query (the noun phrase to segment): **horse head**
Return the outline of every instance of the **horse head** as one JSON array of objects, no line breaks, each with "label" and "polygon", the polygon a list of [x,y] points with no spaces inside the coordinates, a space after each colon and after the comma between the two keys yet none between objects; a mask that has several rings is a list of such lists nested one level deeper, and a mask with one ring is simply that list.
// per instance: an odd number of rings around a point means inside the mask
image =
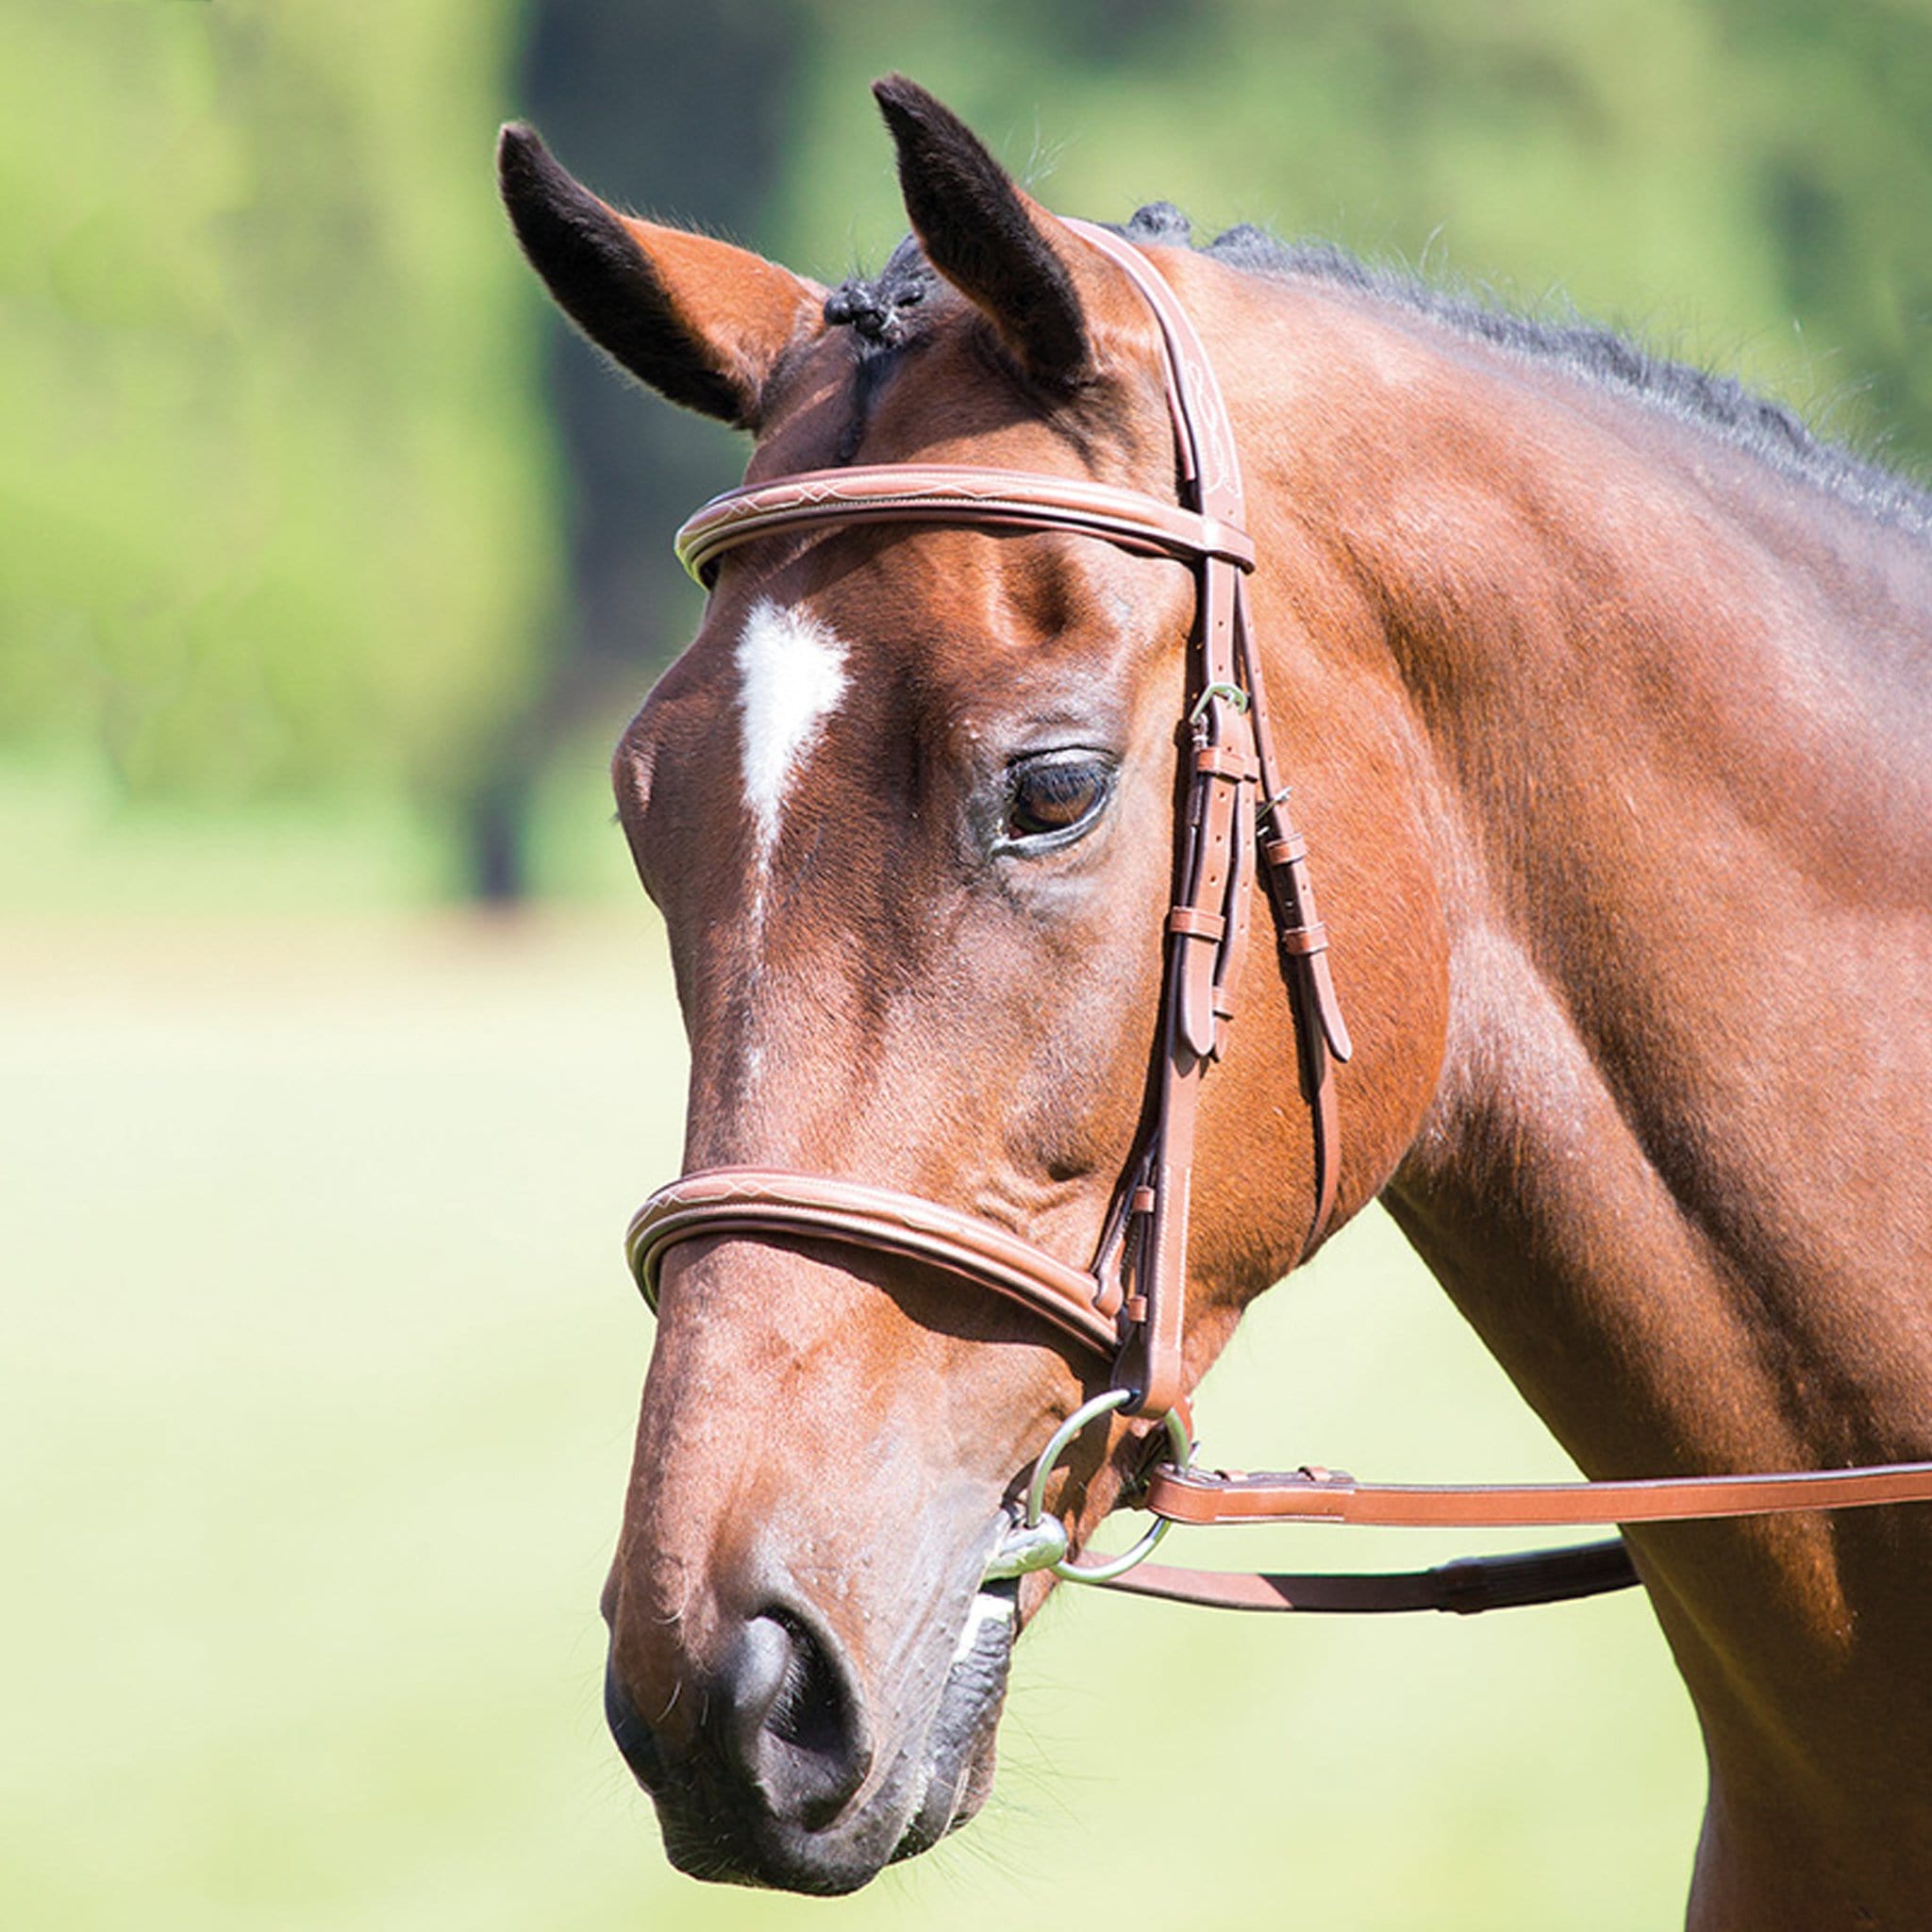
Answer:
[{"label": "horse head", "polygon": [[[686,1168],[749,1166],[840,1178],[942,1205],[1081,1268],[1102,1241],[1147,1120],[1174,869],[1196,579],[1186,563],[1071,531],[932,521],[773,531],[719,558],[701,629],[625,732],[613,767],[621,815],[644,887],[664,916],[691,1052]],[[669,1252],[622,1535],[607,1595],[610,1724],[687,1871],[828,1892],[848,1890],[970,1818],[986,1795],[1011,1640],[1053,1586],[1045,1574],[987,1584],[988,1560],[1041,1441],[1105,1380],[1050,1324],[917,1258],[803,1234],[743,1238],[724,1229]],[[858,464],[967,464],[1176,498],[1175,437],[1154,320],[1122,267],[1018,190],[964,125],[908,82],[880,83],[913,233],[881,277],[831,292],[734,246],[622,216],[573,181],[525,129],[505,131],[502,183],[521,241],[559,303],[595,344],[661,394],[756,433],[749,481]],[[1257,945],[1242,977],[1243,1032],[1201,1088],[1190,1237],[1184,1385],[1203,1373],[1251,1297],[1302,1257],[1317,1184],[1287,975]],[[1295,770],[1318,838],[1348,805],[1339,772],[1352,761],[1385,868],[1374,914],[1341,922],[1354,946],[1353,1016],[1379,1067],[1353,1094],[1341,1218],[1374,1194],[1425,1108],[1441,1049],[1444,968],[1419,831],[1402,815],[1374,693]],[[1115,1420],[1074,1443],[1047,1498],[1077,1550],[1148,1458],[1158,1417]],[[1191,254],[1153,209],[1130,232],[1203,323],[1235,302],[1233,273]],[[1259,622],[1304,637],[1309,616],[1257,578]],[[1311,713],[1291,689],[1282,717],[1299,738]]]}]

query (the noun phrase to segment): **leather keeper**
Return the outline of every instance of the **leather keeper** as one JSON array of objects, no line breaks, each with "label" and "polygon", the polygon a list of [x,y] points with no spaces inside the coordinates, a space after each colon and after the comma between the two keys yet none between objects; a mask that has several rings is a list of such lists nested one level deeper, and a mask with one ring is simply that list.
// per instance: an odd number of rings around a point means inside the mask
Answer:
[{"label": "leather keeper", "polygon": [[1278,933],[1278,946],[1282,953],[1296,957],[1308,957],[1324,952],[1329,944],[1325,924],[1318,922],[1308,926],[1284,929]]},{"label": "leather keeper", "polygon": [[1284,839],[1264,841],[1261,845],[1262,856],[1268,864],[1274,867],[1286,867],[1300,863],[1307,858],[1307,842],[1301,834],[1295,833]]},{"label": "leather keeper", "polygon": [[1191,757],[1195,773],[1217,778],[1240,782],[1256,780],[1258,776],[1258,766],[1253,756],[1232,745],[1197,745]]},{"label": "leather keeper", "polygon": [[1225,932],[1225,919],[1221,915],[1196,908],[1181,906],[1171,909],[1167,924],[1169,932],[1175,934],[1218,941]]}]

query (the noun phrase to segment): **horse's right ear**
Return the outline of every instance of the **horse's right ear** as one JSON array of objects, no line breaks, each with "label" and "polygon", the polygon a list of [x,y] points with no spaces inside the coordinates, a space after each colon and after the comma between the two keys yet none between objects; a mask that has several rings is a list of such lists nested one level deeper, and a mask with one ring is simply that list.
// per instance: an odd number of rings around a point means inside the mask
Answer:
[{"label": "horse's right ear", "polygon": [[741,427],[756,428],[764,382],[783,351],[821,325],[824,290],[758,256],[717,241],[624,216],[581,186],[552,158],[533,129],[512,123],[499,136],[498,165],[502,194],[523,249],[558,304],[595,346],[668,399]]}]

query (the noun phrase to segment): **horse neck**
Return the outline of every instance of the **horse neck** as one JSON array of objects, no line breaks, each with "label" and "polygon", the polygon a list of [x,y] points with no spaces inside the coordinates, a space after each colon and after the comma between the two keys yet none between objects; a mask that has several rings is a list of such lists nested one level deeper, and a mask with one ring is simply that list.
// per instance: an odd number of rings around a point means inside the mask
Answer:
[{"label": "horse neck", "polygon": [[1425,849],[1448,944],[1448,1022],[1435,1101],[1394,1174],[1390,1207],[1514,1379],[1591,1473],[1796,1464],[1932,1452],[1921,1394],[1932,1371],[1932,1207],[1916,1155],[1932,1127],[1932,1013],[1922,966],[1932,933],[1932,776],[1896,721],[1930,696],[1932,579],[1922,542],[1874,527],[1817,487],[1788,481],[1710,429],[1416,323],[1306,293],[1296,301],[1286,402],[1243,434],[1269,472],[1262,541],[1321,580],[1311,596],[1265,598],[1291,686],[1322,677],[1301,741],[1344,764],[1365,742],[1325,723],[1355,710],[1401,740],[1415,790],[1403,805],[1350,803],[1345,770],[1310,776],[1334,788],[1333,833],[1317,825],[1346,998],[1348,913],[1386,890],[1361,855]]}]

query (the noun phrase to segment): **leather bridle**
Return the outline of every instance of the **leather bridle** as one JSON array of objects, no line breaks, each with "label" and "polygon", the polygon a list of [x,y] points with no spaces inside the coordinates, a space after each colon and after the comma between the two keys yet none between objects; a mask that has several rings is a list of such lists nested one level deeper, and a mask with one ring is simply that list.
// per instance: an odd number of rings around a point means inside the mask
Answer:
[{"label": "leather bridle", "polygon": [[1071,531],[1189,565],[1198,583],[1185,723],[1186,781],[1164,953],[1160,1039],[1142,1134],[1124,1174],[1092,1262],[1081,1270],[1010,1231],[918,1197],[835,1177],[741,1165],[690,1172],[652,1194],[631,1222],[625,1250],[641,1290],[655,1309],[661,1261],[672,1247],[698,1238],[807,1239],[898,1255],[975,1283],[1029,1309],[1107,1368],[1109,1390],[1070,1417],[1037,1466],[1029,1508],[993,1555],[990,1576],[1049,1566],[1062,1576],[1221,1607],[1307,1610],[1477,1609],[1594,1593],[1638,1581],[1621,1541],[1445,1565],[1397,1576],[1259,1576],[1071,1563],[1063,1529],[1041,1506],[1045,1475],[1074,1429],[1111,1411],[1166,1419],[1174,1459],[1156,1467],[1136,1497],[1161,1520],[1135,1557],[1172,1522],[1330,1521],[1460,1527],[1703,1519],[1932,1499],[1932,1462],[1830,1472],[1508,1487],[1375,1486],[1312,1466],[1287,1475],[1232,1475],[1188,1468],[1184,1357],[1190,1186],[1199,1096],[1208,1069],[1226,1050],[1256,873],[1265,883],[1291,1008],[1313,1147],[1312,1198],[1303,1256],[1320,1242],[1335,1206],[1341,1149],[1333,1069],[1353,1051],[1330,974],[1303,841],[1292,825],[1248,610],[1245,577],[1255,568],[1233,433],[1215,375],[1191,322],[1165,281],[1137,248],[1103,227],[1065,224],[1126,275],[1158,323],[1182,499],[1179,505],[1081,478],[960,466],[890,464],[796,474],[719,495],[678,532],[678,556],[708,587],[724,552],[765,535],[880,522]]}]

